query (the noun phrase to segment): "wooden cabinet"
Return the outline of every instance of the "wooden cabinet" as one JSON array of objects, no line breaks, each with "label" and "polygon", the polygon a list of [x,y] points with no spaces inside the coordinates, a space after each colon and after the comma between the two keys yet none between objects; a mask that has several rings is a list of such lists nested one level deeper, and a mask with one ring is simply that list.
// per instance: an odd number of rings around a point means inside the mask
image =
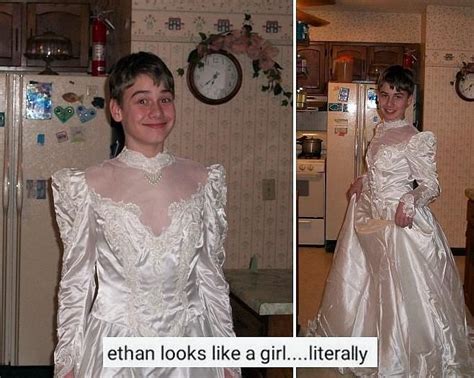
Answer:
[{"label": "wooden cabinet", "polygon": [[[410,51],[419,59],[419,45],[415,44],[384,44],[350,43],[330,43],[330,79],[334,80],[334,68],[336,59],[343,56],[350,56],[354,58],[353,71],[353,81],[373,81],[377,80],[379,73],[388,66],[396,64],[403,65],[404,55],[405,51]],[[413,69],[416,77],[417,65]]]},{"label": "wooden cabinet", "polygon": [[366,76],[367,47],[360,45],[345,45],[331,44],[331,74],[330,76],[333,81],[334,79],[335,63],[337,59],[346,56],[351,56],[353,59],[353,76],[352,74],[353,81],[359,81],[366,80]]},{"label": "wooden cabinet", "polygon": [[14,3],[0,3],[0,65],[5,66],[17,66],[21,64],[21,22],[22,4]]},{"label": "wooden cabinet", "polygon": [[45,61],[27,59],[24,55],[27,45],[28,38],[34,35],[40,35],[46,32],[53,32],[61,36],[67,37],[71,40],[72,46],[73,58],[69,60],[53,61],[51,67],[64,67],[64,69],[79,68],[84,71],[88,67],[90,5],[88,0],[78,0],[72,3],[66,1],[56,2],[46,0],[41,2],[27,1],[0,2],[0,65],[10,69],[31,70],[31,67],[45,67]]},{"label": "wooden cabinet", "polygon": [[307,45],[299,45],[297,48],[297,68],[297,81],[297,87],[304,87],[309,95],[324,94],[327,90],[328,75],[327,62],[327,43],[313,42]]},{"label": "wooden cabinet", "polygon": [[[26,24],[27,28],[27,34],[26,39],[34,35],[40,35],[46,32],[51,32],[69,38],[72,44],[72,60],[54,61],[50,66],[57,67],[87,67],[88,63],[89,37],[89,4],[44,3],[27,3],[26,8],[27,20]],[[44,62],[35,60],[27,59],[24,57],[24,66],[44,66]]]},{"label": "wooden cabinet", "polygon": [[466,245],[466,255],[465,266],[464,285],[465,301],[468,308],[472,315],[474,312],[474,200],[469,200],[468,203],[467,216]]},{"label": "wooden cabinet", "polygon": [[420,49],[419,44],[375,43],[329,42],[313,42],[306,44],[298,44],[297,48],[296,69],[297,87],[304,87],[308,95],[322,95],[327,94],[327,83],[331,80],[336,80],[335,75],[335,64],[336,60],[348,55],[353,58],[353,70],[352,81],[376,81],[381,71],[388,66],[396,64],[403,65],[405,53],[409,51],[417,59],[413,68],[416,80],[419,63]]}]

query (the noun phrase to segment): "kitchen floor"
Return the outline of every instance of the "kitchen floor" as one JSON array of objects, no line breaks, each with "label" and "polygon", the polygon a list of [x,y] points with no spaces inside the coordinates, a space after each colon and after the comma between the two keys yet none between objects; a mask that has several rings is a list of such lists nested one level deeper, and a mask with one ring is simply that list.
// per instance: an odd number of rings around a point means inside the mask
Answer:
[{"label": "kitchen floor", "polygon": [[[297,296],[298,306],[298,323],[301,327],[300,334],[304,332],[309,320],[313,319],[319,307],[324,289],[326,279],[332,263],[333,253],[327,253],[324,248],[306,247],[300,247],[298,250],[298,292]],[[344,377],[352,377],[352,375],[342,375],[338,373],[336,369],[324,369],[320,368],[314,369],[308,369],[297,369],[297,378],[321,378]],[[455,256],[455,260],[462,280],[464,279],[464,268],[465,256]],[[468,324],[474,328],[474,318],[468,313]]]}]

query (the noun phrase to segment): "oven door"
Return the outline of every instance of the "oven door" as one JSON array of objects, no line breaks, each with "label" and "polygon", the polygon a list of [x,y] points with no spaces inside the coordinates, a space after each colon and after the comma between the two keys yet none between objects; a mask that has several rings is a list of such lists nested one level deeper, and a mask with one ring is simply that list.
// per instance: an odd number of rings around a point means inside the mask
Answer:
[{"label": "oven door", "polygon": [[320,173],[309,175],[297,175],[298,207],[298,245],[325,245],[325,224],[324,220],[325,210],[325,177],[324,173]]},{"label": "oven door", "polygon": [[298,217],[308,218],[324,218],[325,210],[325,174],[323,172],[310,175],[297,175],[298,208]]}]

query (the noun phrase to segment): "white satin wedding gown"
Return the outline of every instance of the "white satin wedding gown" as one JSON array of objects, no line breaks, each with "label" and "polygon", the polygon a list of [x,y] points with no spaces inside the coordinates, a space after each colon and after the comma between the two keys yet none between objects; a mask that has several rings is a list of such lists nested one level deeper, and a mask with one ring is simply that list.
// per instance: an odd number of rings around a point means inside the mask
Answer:
[{"label": "white satin wedding gown", "polygon": [[224,370],[219,368],[158,368],[154,369],[106,368],[102,366],[102,337],[153,336],[234,336],[229,299],[229,290],[222,271],[224,256],[223,244],[227,229],[224,207],[226,196],[224,169],[217,164],[207,168],[189,160],[176,158],[168,153],[161,153],[153,158],[147,158],[140,153],[124,149],[118,157],[86,170],[63,169],[53,175],[53,190],[57,219],[64,247],[63,266],[58,298],[58,342],[55,352],[56,376],[61,377],[73,369],[75,377],[177,377],[181,378],[208,377],[224,377]]},{"label": "white satin wedding gown", "polygon": [[[427,205],[439,195],[439,190],[435,158],[436,152],[436,137],[430,132],[420,132],[403,120],[379,124],[369,147],[366,158],[368,171],[363,180],[363,191],[358,201],[353,195],[349,203],[345,220],[341,230],[319,313],[314,321],[310,322],[308,335],[333,336],[378,336],[379,369],[352,369],[354,374],[361,376],[398,377],[474,377],[471,366],[462,287],[450,248],[443,232]],[[404,228],[395,225],[394,217],[399,201],[403,202],[404,212],[414,215],[413,226]],[[413,188],[414,179],[418,186]]]}]

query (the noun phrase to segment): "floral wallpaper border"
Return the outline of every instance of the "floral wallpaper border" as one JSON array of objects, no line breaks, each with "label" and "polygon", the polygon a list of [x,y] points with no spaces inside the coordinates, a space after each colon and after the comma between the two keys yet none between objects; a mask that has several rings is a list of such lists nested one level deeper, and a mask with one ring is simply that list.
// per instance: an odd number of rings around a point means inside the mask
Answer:
[{"label": "floral wallpaper border", "polygon": [[[241,11],[237,13],[203,13],[168,11],[164,11],[134,10],[132,20],[132,40],[139,41],[188,42],[199,42],[201,38],[198,33],[215,34],[229,31],[233,29],[240,29],[243,23],[245,14]],[[252,22],[253,30],[258,33],[264,38],[271,41],[276,45],[281,45],[292,46],[292,22],[287,15],[266,15],[252,14]]]},{"label": "floral wallpaper border", "polygon": [[192,12],[215,12],[220,10],[226,14],[233,13],[247,12],[277,14],[287,15],[291,13],[293,8],[292,1],[284,0],[211,0],[207,1],[191,0],[133,0],[133,9],[146,10],[155,10],[160,9],[160,11],[173,10]]},{"label": "floral wallpaper border", "polygon": [[425,54],[425,65],[429,67],[461,67],[463,62],[474,62],[474,50],[444,50],[427,50]]}]

